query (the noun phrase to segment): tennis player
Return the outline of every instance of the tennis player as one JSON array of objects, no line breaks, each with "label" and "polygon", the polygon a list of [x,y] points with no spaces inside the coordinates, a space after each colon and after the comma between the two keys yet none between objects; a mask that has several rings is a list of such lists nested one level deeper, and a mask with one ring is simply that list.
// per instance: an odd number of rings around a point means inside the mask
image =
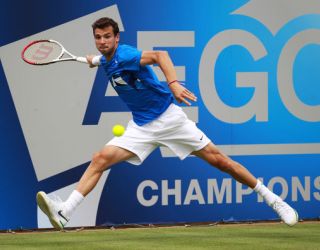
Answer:
[{"label": "tennis player", "polygon": [[[119,29],[117,23],[112,19],[105,17],[97,20],[92,26],[96,46],[102,56],[86,56],[91,68],[99,65],[104,68],[106,76],[120,97],[127,105],[132,112],[133,119],[129,123],[123,136],[111,139],[98,153],[94,154],[91,162],[79,182],[76,188],[65,202],[58,202],[51,199],[42,191],[37,194],[37,204],[48,217],[52,225],[57,229],[62,229],[70,219],[74,211],[88,193],[95,187],[103,172],[119,162],[126,161],[136,165],[141,164],[151,152],[161,144],[167,146],[182,160],[192,153],[214,167],[229,174],[237,181],[251,188],[264,198],[265,202],[274,209],[283,222],[291,226],[298,222],[297,212],[292,208],[277,195],[272,192],[251,174],[245,167],[231,159],[220,151],[200,129],[189,119],[179,106],[174,104],[174,98],[179,103],[190,105],[190,101],[198,100],[195,95],[179,83],[172,61],[166,51],[140,51],[133,47],[119,43]],[[160,83],[150,66],[157,63],[166,77],[167,84]]]}]

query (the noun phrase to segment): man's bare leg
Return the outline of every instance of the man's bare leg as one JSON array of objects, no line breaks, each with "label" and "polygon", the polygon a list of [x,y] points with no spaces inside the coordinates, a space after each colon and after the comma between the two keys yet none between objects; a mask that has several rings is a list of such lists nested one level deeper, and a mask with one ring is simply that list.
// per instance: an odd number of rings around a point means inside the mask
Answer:
[{"label": "man's bare leg", "polygon": [[239,182],[248,186],[256,192],[263,197],[267,204],[273,208],[277,212],[279,216],[287,225],[291,226],[295,225],[298,221],[298,216],[297,212],[293,209],[285,202],[278,196],[272,192],[258,180],[243,166],[237,162],[234,161],[226,155],[221,152],[214,144],[210,143],[207,146],[200,150],[192,153],[206,161],[211,165],[226,173],[230,174],[233,178]]},{"label": "man's bare leg", "polygon": [[77,207],[82,201],[87,194],[91,192],[98,182],[100,178],[104,171],[108,169],[113,165],[120,162],[124,161],[136,155],[128,150],[123,149],[119,147],[109,145],[104,147],[101,151],[95,154],[90,164],[85,172],[81,178],[76,189],[70,195],[68,199],[64,202],[57,202],[50,199],[45,193],[41,191],[37,193],[37,202],[42,211],[47,215],[52,225],[57,229],[63,229],[66,224],[69,220],[72,214]]},{"label": "man's bare leg", "polygon": [[193,154],[208,162],[211,165],[215,167],[224,172],[226,172],[239,182],[246,185],[253,189],[257,184],[257,179],[243,166],[237,162],[234,161],[226,155],[221,152],[214,144],[210,143],[207,146],[200,150],[192,153]]},{"label": "man's bare leg", "polygon": [[82,176],[77,186],[76,190],[84,196],[91,192],[94,187],[95,187],[104,171],[108,169],[115,164],[120,162],[125,161],[134,156],[135,154],[125,149],[115,146],[109,145],[104,147],[101,151],[93,155],[92,161]]}]

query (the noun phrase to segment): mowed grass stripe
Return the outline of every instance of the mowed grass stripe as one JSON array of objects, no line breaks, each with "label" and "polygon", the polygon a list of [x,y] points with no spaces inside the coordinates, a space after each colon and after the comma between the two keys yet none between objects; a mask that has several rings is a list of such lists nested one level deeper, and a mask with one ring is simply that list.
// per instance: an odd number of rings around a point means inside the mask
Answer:
[{"label": "mowed grass stripe", "polygon": [[280,249],[320,249],[320,223],[315,222],[313,223],[301,223],[292,228],[280,223],[229,225],[182,227],[171,227],[128,229],[120,229],[112,230],[108,229],[61,232],[42,232],[28,233],[6,234],[0,234],[0,249],[84,249],[88,250],[99,249],[149,249],[186,249]]}]

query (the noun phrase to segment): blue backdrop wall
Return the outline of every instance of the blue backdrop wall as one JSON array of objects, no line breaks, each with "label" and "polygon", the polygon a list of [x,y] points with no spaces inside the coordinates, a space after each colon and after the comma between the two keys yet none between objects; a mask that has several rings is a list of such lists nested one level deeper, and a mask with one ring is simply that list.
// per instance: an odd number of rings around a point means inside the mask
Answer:
[{"label": "blue backdrop wall", "polygon": [[[320,214],[320,88],[320,4],[316,1],[285,0],[279,1],[249,0],[155,1],[96,0],[42,1],[1,1],[0,16],[0,172],[0,229],[50,227],[49,222],[37,208],[35,201],[36,192],[42,190],[66,198],[73,189],[90,161],[92,155],[112,138],[111,129],[115,123],[127,124],[131,114],[108,85],[101,69],[90,69],[83,64],[66,63],[37,67],[25,64],[19,57],[23,46],[34,39],[51,38],[59,41],[73,53],[80,55],[96,53],[91,28],[92,22],[101,16],[109,16],[118,21],[121,31],[121,42],[136,46],[142,50],[163,49],[170,53],[180,80],[199,97],[191,107],[183,107],[188,116],[226,153],[244,165],[256,176],[294,207],[303,219],[318,218]],[[132,223],[162,223],[255,220],[272,220],[278,217],[249,189],[195,157],[189,157],[182,162],[166,148],[158,148],[139,168],[126,163],[119,164],[104,174],[97,187],[79,208],[68,226],[87,226]],[[155,68],[160,79],[164,76]]]}]

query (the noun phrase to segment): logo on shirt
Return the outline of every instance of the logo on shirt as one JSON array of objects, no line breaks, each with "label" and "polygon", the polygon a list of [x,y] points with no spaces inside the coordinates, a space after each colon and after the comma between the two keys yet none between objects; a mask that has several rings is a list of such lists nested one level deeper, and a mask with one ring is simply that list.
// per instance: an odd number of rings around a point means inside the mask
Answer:
[{"label": "logo on shirt", "polygon": [[129,84],[122,78],[123,77],[116,75],[118,76],[112,76],[110,80],[110,81],[113,86],[113,87],[118,86],[124,86]]}]

